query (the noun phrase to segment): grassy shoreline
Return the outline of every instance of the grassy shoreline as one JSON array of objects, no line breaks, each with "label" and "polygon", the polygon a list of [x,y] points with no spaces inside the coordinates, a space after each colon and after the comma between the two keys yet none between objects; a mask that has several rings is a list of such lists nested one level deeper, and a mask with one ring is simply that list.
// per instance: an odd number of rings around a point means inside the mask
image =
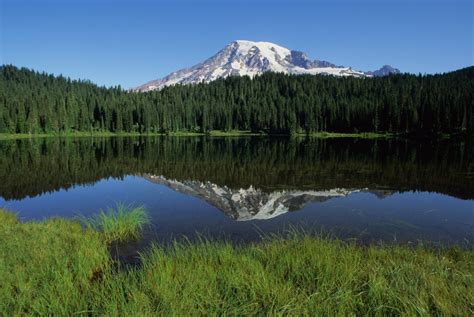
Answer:
[{"label": "grassy shoreline", "polygon": [[[104,225],[111,218],[95,227],[81,225],[78,221],[51,219],[40,222],[18,222],[15,215],[0,210],[0,303],[0,315],[67,315],[76,314],[99,315],[220,315],[224,314],[237,315],[257,314],[274,315],[372,315],[376,316],[395,315],[448,315],[469,316],[474,312],[474,251],[442,250],[388,246],[361,247],[339,241],[294,234],[286,238],[276,237],[246,246],[234,246],[228,243],[203,241],[193,244],[177,243],[167,248],[155,246],[141,256],[141,267],[125,268],[111,259],[109,252],[110,237],[119,238],[123,233],[108,235]],[[140,223],[135,215],[128,218],[127,223]],[[117,216],[112,222],[120,228],[121,221]],[[108,211],[109,216],[119,214]],[[126,225],[134,232],[134,226]]]},{"label": "grassy shoreline", "polygon": [[262,136],[277,136],[300,137],[327,138],[390,138],[397,137],[397,134],[368,132],[360,133],[337,133],[333,132],[301,133],[295,133],[290,135],[284,134],[278,134],[256,133],[249,131],[234,130],[230,131],[223,131],[213,130],[208,133],[192,132],[181,131],[166,133],[147,133],[125,132],[81,132],[59,133],[23,134],[12,134],[0,133],[0,140],[23,139],[62,137],[113,137],[146,136],[167,136],[186,137],[199,136],[222,137]]},{"label": "grassy shoreline", "polygon": [[379,132],[342,133],[336,132],[323,132],[302,133],[282,134],[258,133],[249,131],[235,130],[227,131],[213,130],[206,133],[199,132],[179,131],[166,133],[154,132],[143,133],[133,132],[79,132],[57,133],[23,134],[13,133],[15,134],[5,133],[0,133],[0,140],[28,139],[39,138],[68,137],[124,137],[157,136],[186,137],[196,137],[200,136],[215,137],[266,137],[303,137],[327,139],[328,138],[344,138],[377,139],[406,138],[424,139],[428,138],[443,139],[448,139],[458,137],[466,137],[465,133],[441,134],[434,134],[422,135],[401,133]]}]

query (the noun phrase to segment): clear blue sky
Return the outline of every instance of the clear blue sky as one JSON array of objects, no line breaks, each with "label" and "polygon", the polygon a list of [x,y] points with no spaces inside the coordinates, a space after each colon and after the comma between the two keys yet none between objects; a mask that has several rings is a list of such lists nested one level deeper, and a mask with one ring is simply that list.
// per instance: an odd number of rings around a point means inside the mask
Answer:
[{"label": "clear blue sky", "polygon": [[406,72],[423,73],[443,72],[473,65],[473,0],[438,0],[307,1],[283,1],[247,0],[196,1],[84,0],[80,1],[0,0],[1,38],[0,62],[22,66],[75,78],[89,79],[101,85],[121,85],[126,89],[163,76],[175,70],[193,65],[214,54],[228,43],[237,39],[274,42],[291,49],[305,51],[310,58],[328,60],[337,64],[350,66],[362,70],[372,70],[388,63]]}]

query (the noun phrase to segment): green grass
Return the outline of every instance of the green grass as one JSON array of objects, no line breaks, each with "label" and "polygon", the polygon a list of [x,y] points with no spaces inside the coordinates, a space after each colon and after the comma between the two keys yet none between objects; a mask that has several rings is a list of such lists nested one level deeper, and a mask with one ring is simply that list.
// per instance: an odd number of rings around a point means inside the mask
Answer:
[{"label": "green grass", "polygon": [[119,267],[109,258],[107,241],[102,234],[73,221],[53,219],[42,222],[17,222],[12,214],[0,211],[0,315],[115,315],[130,316],[158,315],[287,315],[354,316],[358,315],[381,316],[472,316],[474,312],[474,251],[457,249],[433,250],[421,247],[381,246],[362,247],[340,241],[295,234],[285,237],[268,238],[261,242],[242,246],[234,246],[225,242],[176,243],[169,247],[154,246],[142,256],[142,265],[138,267]]},{"label": "green grass", "polygon": [[298,136],[307,136],[317,138],[364,138],[368,139],[377,138],[392,138],[397,136],[397,134],[389,133],[368,132],[354,133],[345,133],[323,132],[315,132],[317,133],[301,134],[295,134]]},{"label": "green grass", "polygon": [[0,133],[0,140],[9,140],[18,139],[37,138],[50,137],[54,135],[46,134],[20,134],[16,133],[14,134]]},{"label": "green grass", "polygon": [[18,223],[11,214],[0,211],[0,316],[27,315],[66,315],[86,309],[93,298],[92,290],[95,276],[110,271],[111,263],[106,243],[102,240],[100,234],[93,230],[83,228],[79,222],[74,222],[58,219],[53,219],[42,222],[36,222]]},{"label": "green grass", "polygon": [[261,133],[257,133],[249,131],[241,130],[219,131],[221,130],[211,130],[209,134],[210,136],[214,136],[218,137],[225,136],[229,137],[230,136],[261,136],[266,135],[268,134]]},{"label": "green grass", "polygon": [[82,221],[88,228],[93,229],[101,233],[105,241],[109,243],[115,241],[120,242],[139,238],[143,226],[149,222],[147,214],[143,206],[136,207],[123,205],[119,203],[115,208],[109,208],[104,211],[101,210],[98,214],[93,217],[88,219],[82,218]]},{"label": "green grass", "polygon": [[23,139],[37,138],[54,137],[101,137],[124,136],[151,136],[162,135],[158,133],[145,133],[143,134],[135,132],[120,132],[116,133],[112,132],[101,132],[97,131],[95,132],[78,132],[56,133],[51,133],[29,134],[20,134],[16,133],[14,134],[0,133],[0,140]]}]

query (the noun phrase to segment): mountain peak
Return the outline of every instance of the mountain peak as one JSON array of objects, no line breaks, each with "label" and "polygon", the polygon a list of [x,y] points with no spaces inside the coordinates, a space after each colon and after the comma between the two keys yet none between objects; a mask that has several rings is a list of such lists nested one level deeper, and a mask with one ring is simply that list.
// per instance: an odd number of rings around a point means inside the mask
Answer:
[{"label": "mountain peak", "polygon": [[389,65],[383,65],[380,69],[373,71],[367,72],[365,73],[376,77],[386,76],[392,74],[399,74],[401,73],[400,70]]},{"label": "mountain peak", "polygon": [[259,49],[264,50],[268,49],[274,51],[278,51],[283,54],[287,54],[291,51],[290,50],[286,48],[271,42],[259,41],[241,40],[237,40],[230,43],[232,44],[236,44],[242,49],[247,51],[255,47]]},{"label": "mountain peak", "polygon": [[338,66],[326,61],[314,60],[310,60],[305,53],[288,49],[274,43],[262,41],[236,40],[227,45],[213,56],[203,62],[189,68],[179,70],[168,75],[161,79],[151,81],[137,88],[136,91],[147,91],[160,89],[166,86],[178,84],[193,84],[212,81],[216,79],[231,76],[248,76],[252,77],[265,72],[277,72],[289,74],[320,74],[340,76],[370,77],[382,73],[391,73],[392,69],[384,68],[374,72],[367,72],[355,71],[350,67]]}]

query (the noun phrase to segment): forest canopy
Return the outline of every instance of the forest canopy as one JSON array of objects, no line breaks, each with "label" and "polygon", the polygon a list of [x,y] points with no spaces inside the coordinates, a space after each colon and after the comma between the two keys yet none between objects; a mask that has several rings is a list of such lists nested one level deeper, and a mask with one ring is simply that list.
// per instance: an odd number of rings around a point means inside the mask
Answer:
[{"label": "forest canopy", "polygon": [[266,73],[254,78],[233,76],[208,83],[184,86],[178,85],[144,93],[125,90],[119,87],[107,88],[98,86],[88,81],[76,80],[3,64],[0,68],[0,133],[64,133],[77,131],[98,132],[156,132],[165,133],[178,131],[205,132],[212,130],[249,130],[253,132],[278,133],[310,133],[324,131],[335,132],[445,133],[474,132],[474,66],[446,74],[428,75],[403,74],[369,78],[338,77],[321,75],[288,75],[276,73]]}]

